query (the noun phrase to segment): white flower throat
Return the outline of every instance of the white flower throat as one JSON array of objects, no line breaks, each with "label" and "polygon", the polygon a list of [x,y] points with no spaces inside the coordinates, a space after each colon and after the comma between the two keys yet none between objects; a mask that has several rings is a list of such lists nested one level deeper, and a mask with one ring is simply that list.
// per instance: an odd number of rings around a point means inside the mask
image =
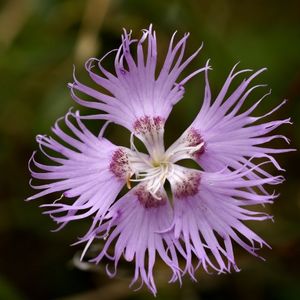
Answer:
[{"label": "white flower throat", "polygon": [[159,200],[161,192],[167,179],[173,186],[187,180],[187,175],[182,167],[175,164],[177,161],[185,159],[192,159],[196,153],[201,152],[205,142],[198,138],[197,143],[195,143],[195,136],[184,135],[165,151],[163,139],[163,129],[160,123],[159,126],[148,126],[147,130],[143,131],[142,134],[138,131],[138,136],[144,143],[148,151],[149,155],[139,152],[134,143],[134,134],[131,134],[131,138],[130,142],[131,146],[131,151],[127,152],[129,164],[131,170],[126,179],[128,188],[131,188],[131,182],[140,182],[144,184],[145,190],[151,194],[155,199]]}]

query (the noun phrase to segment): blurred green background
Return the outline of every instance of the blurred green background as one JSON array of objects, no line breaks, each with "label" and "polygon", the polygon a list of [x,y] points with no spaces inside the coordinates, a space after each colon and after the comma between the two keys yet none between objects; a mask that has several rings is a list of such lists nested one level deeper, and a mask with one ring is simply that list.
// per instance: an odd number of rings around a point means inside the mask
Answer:
[{"label": "blurred green background", "polygon": [[[166,50],[170,36],[176,29],[180,34],[192,32],[188,44],[189,54],[203,41],[204,49],[188,71],[203,65],[209,57],[214,70],[210,72],[212,90],[215,95],[233,65],[240,60],[240,68],[258,68],[267,67],[268,71],[256,79],[255,83],[268,83],[273,93],[257,111],[257,115],[265,113],[285,98],[289,99],[288,103],[270,118],[282,119],[291,116],[294,122],[294,126],[286,126],[277,131],[291,138],[293,147],[300,148],[299,122],[300,110],[300,1],[230,1],[212,0],[208,1],[186,0],[169,1],[155,0],[91,0],[85,1],[63,0],[1,0],[0,5],[0,135],[1,188],[0,207],[0,300],[37,300],[58,299],[62,300],[153,299],[152,295],[144,289],[134,293],[128,287],[130,266],[124,263],[115,279],[109,279],[104,273],[103,268],[84,270],[87,266],[78,264],[77,257],[80,247],[68,247],[84,231],[83,224],[71,224],[58,233],[49,232],[56,227],[47,216],[43,216],[38,206],[47,200],[27,203],[22,200],[32,193],[28,185],[29,176],[27,161],[36,147],[35,136],[39,133],[50,134],[50,128],[57,118],[65,114],[70,106],[77,107],[71,99],[66,84],[72,80],[72,67],[76,64],[78,77],[84,81],[83,61],[92,56],[99,57],[119,45],[122,27],[133,30],[134,36],[139,37],[141,29],[153,23],[157,32],[160,56]],[[279,161],[286,170],[286,182],[276,189],[281,195],[274,205],[265,209],[275,215],[275,223],[268,222],[251,224],[252,228],[264,237],[274,250],[263,249],[260,254],[267,259],[265,263],[236,248],[236,257],[242,272],[229,275],[207,275],[200,269],[198,273],[198,284],[186,278],[181,289],[177,284],[167,284],[169,274],[162,264],[157,264],[156,279],[159,292],[156,299],[300,299],[300,189],[299,156],[296,152],[279,156]],[[185,100],[177,105],[168,122],[167,141],[172,142],[195,116],[203,98],[203,73],[187,83]],[[108,131],[113,141],[128,144],[127,132],[113,127]],[[252,103],[269,88],[249,98],[248,103]],[[277,147],[286,145],[278,143]]]}]

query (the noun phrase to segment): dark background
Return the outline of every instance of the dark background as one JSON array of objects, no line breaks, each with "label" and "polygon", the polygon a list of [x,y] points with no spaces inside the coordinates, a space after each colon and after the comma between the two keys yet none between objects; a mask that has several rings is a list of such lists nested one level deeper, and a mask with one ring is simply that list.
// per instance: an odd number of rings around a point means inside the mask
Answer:
[{"label": "dark background", "polygon": [[[153,23],[157,33],[160,58],[167,48],[170,36],[176,29],[181,36],[184,32],[192,32],[187,46],[190,54],[204,40],[204,49],[189,69],[202,66],[209,57],[214,70],[210,74],[212,90],[215,95],[231,68],[237,61],[241,62],[239,68],[258,68],[267,67],[268,71],[256,79],[254,83],[268,83],[273,93],[255,113],[261,115],[280,103],[281,99],[288,98],[288,103],[267,120],[292,117],[295,125],[282,127],[278,132],[287,135],[292,141],[292,147],[300,148],[299,124],[300,101],[299,97],[300,79],[300,1],[227,1],[215,0],[205,1],[187,0],[183,1],[139,0],[93,0],[85,1],[63,0],[9,0],[0,2],[0,134],[1,192],[0,203],[0,300],[36,300],[58,299],[62,300],[153,299],[152,295],[144,289],[135,293],[128,289],[131,266],[124,262],[116,279],[110,279],[103,273],[103,267],[96,269],[84,265],[78,266],[89,271],[79,270],[75,265],[80,247],[68,247],[85,230],[83,222],[76,222],[56,234],[49,231],[55,227],[49,218],[42,215],[38,205],[47,202],[40,199],[27,204],[23,200],[32,193],[28,185],[29,176],[27,162],[32,152],[36,148],[35,135],[39,133],[50,133],[50,128],[56,119],[65,114],[70,106],[77,107],[71,99],[66,84],[71,81],[73,64],[77,66],[78,77],[85,81],[86,76],[82,67],[85,60],[92,56],[100,57],[111,49],[119,46],[122,27],[132,29],[136,37],[140,37],[140,30]],[[268,222],[251,224],[252,228],[266,239],[272,246],[273,250],[262,249],[261,255],[268,259],[264,262],[236,248],[236,257],[242,272],[229,275],[207,275],[200,269],[198,273],[198,283],[193,283],[186,277],[181,290],[177,284],[168,284],[169,273],[161,263],[157,264],[156,280],[159,291],[157,299],[300,299],[300,251],[299,212],[300,206],[299,157],[297,153],[280,155],[279,161],[286,170],[285,176],[287,181],[276,189],[281,195],[274,205],[265,209],[275,215],[275,223]],[[177,105],[167,125],[167,141],[172,142],[192,120],[199,108],[203,97],[203,74],[187,83],[185,99]],[[115,142],[128,144],[127,132],[113,127],[108,132]],[[248,103],[252,103],[269,88],[249,98]],[[286,145],[279,143],[273,145],[278,147]]]}]

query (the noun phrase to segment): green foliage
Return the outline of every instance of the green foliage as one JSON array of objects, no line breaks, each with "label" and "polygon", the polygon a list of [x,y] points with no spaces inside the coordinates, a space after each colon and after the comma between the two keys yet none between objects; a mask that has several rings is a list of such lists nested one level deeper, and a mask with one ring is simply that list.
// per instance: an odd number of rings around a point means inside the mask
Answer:
[{"label": "green foliage", "polygon": [[[1,196],[0,201],[0,299],[9,300],[35,299],[39,300],[56,299],[82,300],[103,299],[153,299],[145,290],[135,293],[128,289],[128,263],[124,266],[117,278],[109,280],[101,267],[97,273],[77,270],[70,261],[78,248],[68,247],[83,230],[82,224],[71,224],[63,231],[55,234],[48,231],[55,227],[36,207],[38,203],[26,203],[22,200],[32,192],[28,186],[29,174],[26,163],[36,146],[34,138],[37,133],[50,134],[50,128],[56,119],[65,114],[70,106],[78,108],[71,99],[66,84],[72,80],[72,72],[74,63],[80,79],[87,80],[83,71],[84,60],[91,56],[101,57],[109,50],[118,46],[122,27],[133,29],[133,35],[139,35],[141,29],[153,23],[158,35],[160,60],[166,50],[170,34],[177,30],[181,34],[187,31],[191,33],[187,51],[192,52],[204,40],[204,49],[190,70],[205,63],[209,57],[214,70],[210,75],[213,93],[217,92],[231,68],[237,61],[241,61],[240,67],[257,69],[266,66],[269,71],[260,76],[259,82],[267,83],[274,91],[257,113],[261,114],[275,106],[284,98],[289,98],[288,104],[273,116],[281,119],[291,115],[295,125],[282,128],[280,132],[292,139],[292,147],[300,148],[299,126],[300,106],[299,92],[300,88],[300,30],[299,1],[255,1],[139,0],[92,0],[84,1],[62,0],[6,0],[0,6],[0,66],[1,70],[0,129]],[[263,250],[261,255],[268,259],[265,263],[237,250],[237,260],[243,272],[224,276],[208,275],[199,270],[199,283],[192,283],[186,278],[182,288],[167,283],[169,273],[158,263],[157,281],[159,289],[158,299],[300,299],[299,277],[300,261],[300,221],[299,154],[283,154],[280,162],[287,171],[287,181],[280,189],[281,196],[271,209],[277,223],[254,224],[255,228],[273,247],[273,251]],[[170,144],[194,118],[203,98],[203,76],[199,75],[188,84],[185,99],[174,108],[167,129],[167,140]],[[127,141],[113,126],[110,132],[113,140],[126,145]],[[263,94],[261,90],[248,101],[253,101]],[[107,65],[113,63],[108,58]]]}]

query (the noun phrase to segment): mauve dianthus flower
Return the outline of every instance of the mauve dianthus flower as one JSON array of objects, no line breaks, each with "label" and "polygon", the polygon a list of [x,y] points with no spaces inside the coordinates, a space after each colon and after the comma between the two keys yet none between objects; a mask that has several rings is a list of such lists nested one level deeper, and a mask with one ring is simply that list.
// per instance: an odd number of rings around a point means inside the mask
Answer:
[{"label": "mauve dianthus flower", "polygon": [[[207,273],[214,269],[220,274],[240,269],[236,266],[233,248],[233,241],[253,255],[258,256],[256,250],[267,244],[242,222],[246,220],[263,220],[272,218],[267,214],[250,210],[247,206],[270,203],[277,197],[274,193],[268,194],[264,185],[276,185],[283,181],[282,176],[273,176],[263,168],[265,164],[271,163],[281,170],[273,154],[287,152],[291,149],[275,149],[265,144],[274,139],[283,139],[288,142],[284,136],[269,134],[281,124],[290,123],[289,119],[258,123],[261,119],[270,115],[283,104],[263,116],[253,118],[252,113],[266,95],[246,109],[241,109],[251,91],[261,86],[248,87],[251,82],[263,69],[258,71],[245,80],[230,94],[228,90],[234,77],[251,70],[231,71],[216,99],[212,100],[208,78],[209,64],[178,81],[183,71],[199,52],[201,47],[187,59],[183,60],[188,33],[175,44],[173,34],[162,68],[157,71],[157,49],[155,32],[150,25],[139,40],[131,39],[131,34],[124,31],[121,45],[115,52],[114,74],[102,67],[102,60],[90,59],[85,65],[91,79],[102,88],[97,90],[81,83],[74,77],[74,83],[70,84],[71,94],[75,101],[84,106],[99,110],[97,114],[82,116],[77,112],[69,111],[66,116],[58,121],[52,129],[57,138],[38,135],[37,140],[41,151],[53,163],[49,165],[38,162],[33,154],[30,163],[32,177],[47,182],[41,185],[30,185],[41,191],[27,199],[31,200],[57,192],[62,196],[51,204],[41,205],[48,208],[47,212],[62,227],[71,221],[90,217],[91,226],[87,233],[77,241],[87,243],[81,258],[96,239],[103,239],[104,245],[92,262],[99,263],[104,257],[114,262],[114,271],[106,270],[111,277],[116,273],[119,260],[122,256],[128,261],[135,261],[135,270],[132,284],[140,279],[155,295],[157,291],[153,275],[153,269],[158,255],[170,268],[173,274],[170,281],[180,280],[186,272],[195,280],[195,269],[201,264]],[[179,139],[166,150],[164,143],[164,126],[173,106],[184,96],[184,85],[191,77],[205,71],[205,92],[203,105],[195,119]],[[104,130],[111,121],[130,130],[130,148],[115,145],[104,137]],[[83,123],[83,119],[107,120],[97,136],[90,132]],[[185,167],[177,163],[187,159],[195,160],[199,165],[199,170]],[[135,137],[143,142],[148,153],[143,153],[135,146]],[[129,191],[123,196],[117,197],[125,185]],[[166,191],[166,180],[170,183],[171,192]],[[89,96],[89,100],[83,99],[83,95]],[[62,122],[67,130],[61,129]],[[180,265],[182,258],[185,263]]]}]

